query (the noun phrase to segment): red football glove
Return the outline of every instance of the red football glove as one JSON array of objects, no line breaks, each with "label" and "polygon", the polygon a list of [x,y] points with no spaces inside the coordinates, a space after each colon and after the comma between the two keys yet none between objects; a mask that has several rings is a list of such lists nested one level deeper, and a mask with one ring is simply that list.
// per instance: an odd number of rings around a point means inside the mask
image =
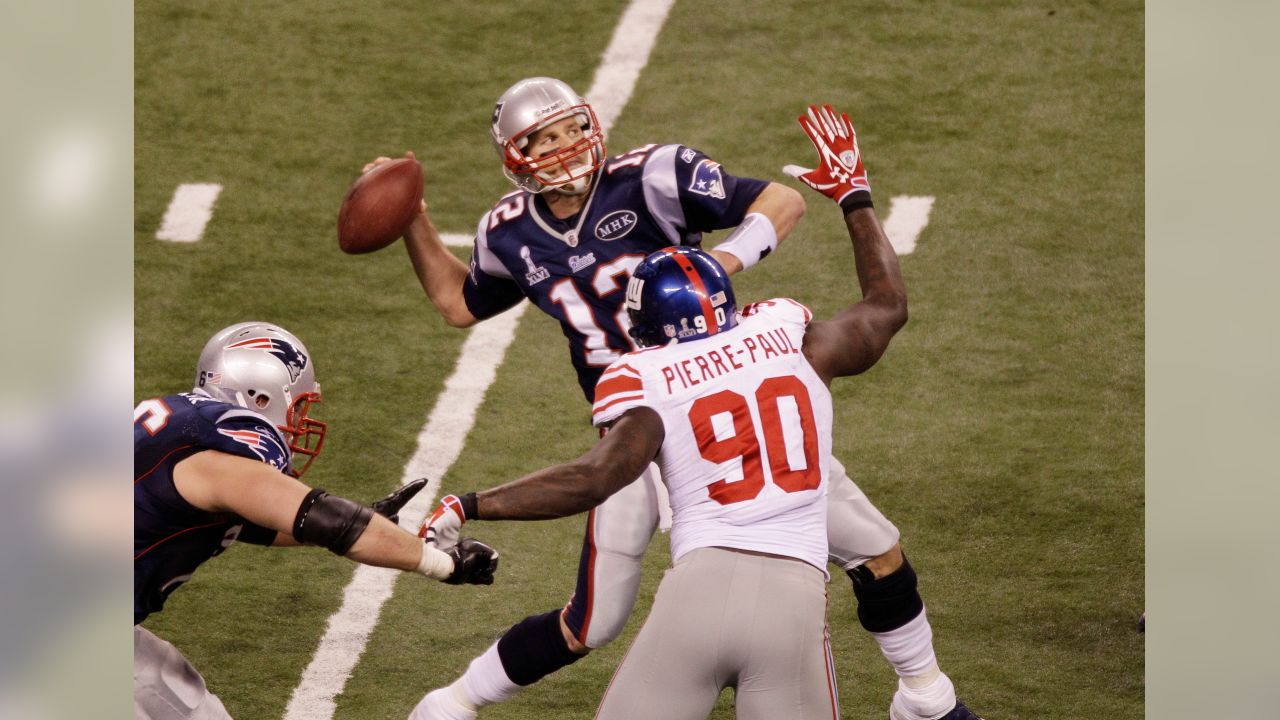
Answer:
[{"label": "red football glove", "polygon": [[784,173],[795,177],[813,189],[837,202],[847,212],[858,207],[871,207],[870,188],[854,129],[847,114],[838,114],[828,105],[810,105],[807,116],[798,117],[799,122],[819,154],[820,165],[813,170],[789,164],[783,168]]},{"label": "red football glove", "polygon": [[419,528],[418,535],[432,545],[441,550],[447,550],[457,544],[459,540],[460,529],[467,519],[466,505],[470,504],[474,516],[474,493],[461,497],[452,494],[444,497],[438,506]]}]

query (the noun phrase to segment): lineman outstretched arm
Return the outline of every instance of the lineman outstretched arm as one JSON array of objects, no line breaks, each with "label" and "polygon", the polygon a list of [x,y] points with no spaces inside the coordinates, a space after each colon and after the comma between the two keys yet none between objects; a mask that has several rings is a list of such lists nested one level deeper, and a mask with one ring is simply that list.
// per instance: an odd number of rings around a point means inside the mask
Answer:
[{"label": "lineman outstretched arm", "polygon": [[454,582],[491,583],[497,554],[485,545],[454,549],[449,555],[431,547],[371,509],[344,499],[325,495],[259,461],[207,449],[183,460],[174,469],[174,483],[180,494],[192,505],[208,512],[228,512],[304,543],[322,544],[336,553],[365,564],[419,572],[432,578]]},{"label": "lineman outstretched arm", "polygon": [[645,406],[625,412],[592,449],[576,460],[544,469],[512,482],[475,494],[476,516],[465,519],[498,520],[534,520],[564,517],[591,509],[636,479],[657,454],[664,438],[663,422],[655,411]]}]

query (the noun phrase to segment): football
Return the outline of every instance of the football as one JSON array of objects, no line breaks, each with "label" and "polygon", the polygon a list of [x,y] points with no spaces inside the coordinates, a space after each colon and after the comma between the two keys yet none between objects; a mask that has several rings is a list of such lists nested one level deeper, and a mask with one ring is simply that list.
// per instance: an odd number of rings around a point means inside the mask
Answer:
[{"label": "football", "polygon": [[411,156],[386,162],[356,179],[341,204],[338,219],[338,237],[341,250],[349,254],[369,253],[386,247],[401,237],[419,210],[422,197],[424,181],[420,163]]}]

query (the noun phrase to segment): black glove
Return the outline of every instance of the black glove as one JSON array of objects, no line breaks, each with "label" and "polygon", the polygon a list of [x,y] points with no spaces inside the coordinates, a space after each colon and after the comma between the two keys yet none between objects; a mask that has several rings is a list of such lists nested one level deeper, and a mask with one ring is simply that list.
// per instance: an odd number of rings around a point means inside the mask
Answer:
[{"label": "black glove", "polygon": [[371,503],[369,507],[392,522],[398,524],[398,512],[417,494],[428,484],[428,479],[420,478],[401,487],[380,500]]},{"label": "black glove", "polygon": [[454,560],[454,571],[444,582],[455,585],[462,584],[492,585],[499,558],[497,550],[473,538],[462,538],[457,544],[445,551]]}]

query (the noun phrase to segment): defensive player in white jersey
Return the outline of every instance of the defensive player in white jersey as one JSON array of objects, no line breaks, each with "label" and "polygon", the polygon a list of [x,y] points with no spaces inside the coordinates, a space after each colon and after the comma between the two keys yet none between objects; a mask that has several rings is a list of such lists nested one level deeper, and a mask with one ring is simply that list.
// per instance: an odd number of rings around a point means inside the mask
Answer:
[{"label": "defensive player in white jersey", "polygon": [[466,517],[475,519],[535,519],[560,517],[592,508],[626,486],[650,461],[657,460],[671,500],[673,569],[663,578],[651,613],[603,697],[597,717],[678,720],[706,717],[724,687],[734,687],[739,718],[839,718],[837,694],[825,627],[828,477],[833,412],[828,386],[834,378],[862,373],[876,363],[907,318],[906,294],[895,254],[870,206],[846,214],[863,298],[828,321],[813,323],[810,311],[789,298],[750,305],[739,317],[728,274],[707,254],[692,248],[667,248],[651,255],[636,268],[625,293],[632,334],[645,349],[625,355],[603,373],[596,389],[592,423],[609,430],[591,451],[574,461],[548,468],[511,483],[457,499]]},{"label": "defensive player in white jersey", "polygon": [[[406,234],[406,245],[424,290],[449,324],[466,328],[527,298],[561,322],[584,395],[593,402],[600,373],[620,355],[634,349],[623,304],[626,278],[644,255],[667,245],[699,245],[703,231],[736,228],[710,253],[730,275],[762,260],[792,231],[805,206],[796,192],[778,184],[735,176],[697,150],[679,145],[645,146],[608,159],[604,153],[602,131],[589,104],[563,83],[546,77],[519,81],[498,100],[492,119],[492,138],[504,161],[504,172],[520,189],[502,198],[479,222],[470,269],[447,252],[424,209]],[[518,622],[473,662],[451,687],[433,695],[432,720],[471,720],[480,706],[500,701],[620,634],[638,593],[640,562],[658,521],[654,473],[649,472],[589,514],[576,590],[567,606]],[[971,717],[957,702],[951,680],[938,669],[915,573],[900,550],[898,529],[877,510],[832,457],[829,538],[831,560],[852,578],[861,624],[872,633],[901,679],[891,705],[895,720],[966,720]],[[871,205],[866,175],[851,132],[822,139],[817,115],[805,125],[821,155],[822,165],[801,179],[850,210]],[[445,498],[426,531],[448,548],[458,525],[466,519],[451,495]]]}]

